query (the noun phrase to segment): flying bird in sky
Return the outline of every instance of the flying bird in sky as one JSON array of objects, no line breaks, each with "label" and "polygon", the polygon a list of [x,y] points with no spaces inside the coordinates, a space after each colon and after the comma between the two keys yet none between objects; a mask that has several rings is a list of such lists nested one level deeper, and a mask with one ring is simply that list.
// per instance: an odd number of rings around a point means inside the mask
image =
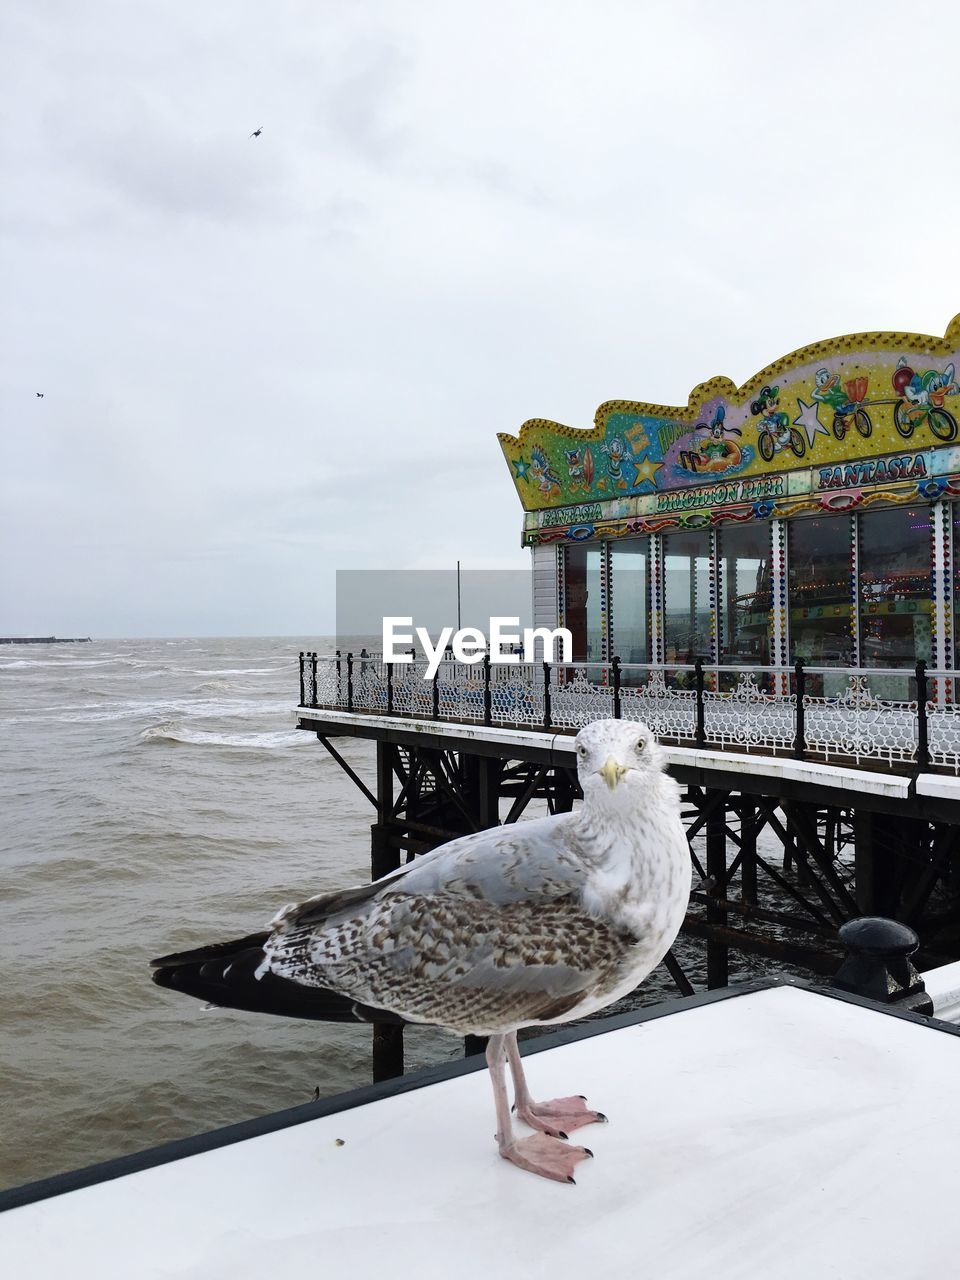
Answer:
[{"label": "flying bird in sky", "polygon": [[257,138],[262,135],[263,130],[262,126],[256,130],[251,133],[250,138]]},{"label": "flying bird in sky", "polygon": [[44,393],[38,392],[35,393],[35,394],[37,398],[44,398]]},{"label": "flying bird in sky", "polygon": [[[592,1153],[563,1139],[574,1129],[606,1119],[578,1094],[538,1104],[529,1092],[517,1043],[518,1029],[557,1025],[597,1011],[628,993],[665,957],[684,919],[691,886],[691,864],[676,784],[664,771],[662,755],[649,729],[640,722],[609,720],[588,724],[576,737],[577,768],[584,799],[580,810],[489,829],[457,839],[372,883],[323,894],[280,910],[264,933],[155,960],[154,982],[222,1006],[325,1020],[431,1024],[456,1032],[490,1037],[486,1056],[494,1090],[499,1151],[504,1160],[547,1178],[572,1183],[575,1167]],[[537,1132],[519,1137],[513,1130],[504,1066],[513,1076],[516,1117]]]}]

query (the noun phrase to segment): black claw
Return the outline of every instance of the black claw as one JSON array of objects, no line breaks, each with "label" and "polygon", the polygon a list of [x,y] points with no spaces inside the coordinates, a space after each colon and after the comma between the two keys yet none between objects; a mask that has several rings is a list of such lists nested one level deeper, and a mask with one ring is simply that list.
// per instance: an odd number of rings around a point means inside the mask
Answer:
[{"label": "black claw", "polygon": [[567,1180],[568,1184],[577,1185],[575,1180],[572,1175],[568,1175]]},{"label": "black claw", "polygon": [[594,1158],[594,1154],[591,1149],[584,1147],[582,1149],[589,1158]]},{"label": "black claw", "polygon": [[577,1095],[581,1100],[586,1101],[588,1096],[584,1095]]},{"label": "black claw", "polygon": [[603,1113],[597,1113],[598,1120],[603,1123],[608,1123],[608,1117]]},{"label": "black claw", "polygon": [[568,1134],[562,1131],[557,1131],[558,1137],[564,1140],[568,1140]]}]

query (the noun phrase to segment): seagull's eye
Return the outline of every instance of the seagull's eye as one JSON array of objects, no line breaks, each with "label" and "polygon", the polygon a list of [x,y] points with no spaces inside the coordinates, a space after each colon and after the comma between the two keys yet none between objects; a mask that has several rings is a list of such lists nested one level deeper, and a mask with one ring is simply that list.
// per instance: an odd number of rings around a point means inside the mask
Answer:
[{"label": "seagull's eye", "polygon": [[587,748],[582,745],[578,747],[578,752],[581,757],[586,757],[587,753]]},{"label": "seagull's eye", "polygon": [[640,753],[644,748],[645,744],[645,740],[643,738],[639,738],[636,744],[636,750]]}]

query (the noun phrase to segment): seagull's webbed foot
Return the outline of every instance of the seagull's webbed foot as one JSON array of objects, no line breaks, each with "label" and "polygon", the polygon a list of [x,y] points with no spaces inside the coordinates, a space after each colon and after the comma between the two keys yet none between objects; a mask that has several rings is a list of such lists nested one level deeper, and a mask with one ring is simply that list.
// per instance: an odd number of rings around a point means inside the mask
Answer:
[{"label": "seagull's webbed foot", "polygon": [[500,1142],[500,1156],[518,1167],[555,1181],[575,1184],[574,1171],[579,1162],[592,1157],[592,1153],[588,1148],[569,1145],[561,1140],[543,1133],[538,1133],[527,1137]]},{"label": "seagull's webbed foot", "polygon": [[584,1098],[580,1094],[539,1103],[534,1101],[527,1085],[515,1034],[509,1034],[503,1037],[503,1046],[513,1077],[515,1089],[515,1103],[514,1110],[517,1117],[532,1128],[550,1136],[563,1138],[576,1129],[594,1123],[606,1123],[607,1117],[601,1112],[589,1109]]},{"label": "seagull's webbed foot", "polygon": [[607,1117],[601,1112],[589,1109],[580,1095],[539,1103],[530,1100],[518,1101],[515,1110],[516,1117],[529,1126],[553,1137],[564,1137],[578,1128],[594,1123],[606,1123]]}]

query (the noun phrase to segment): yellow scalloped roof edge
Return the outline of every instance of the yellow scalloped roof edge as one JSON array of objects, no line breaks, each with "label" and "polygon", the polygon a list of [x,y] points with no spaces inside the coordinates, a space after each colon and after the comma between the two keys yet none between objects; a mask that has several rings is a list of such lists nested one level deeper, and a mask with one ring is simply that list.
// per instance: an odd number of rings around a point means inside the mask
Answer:
[{"label": "yellow scalloped roof edge", "polygon": [[613,400],[602,403],[594,414],[594,428],[575,428],[544,418],[529,419],[522,424],[517,436],[506,433],[496,433],[501,444],[522,444],[527,433],[536,428],[547,428],[554,435],[588,442],[603,439],[608,416],[620,412],[638,415],[669,416],[695,425],[701,406],[711,397],[720,394],[734,400],[745,400],[766,384],[773,374],[782,374],[817,357],[824,358],[857,349],[892,350],[919,345],[929,349],[931,354],[948,355],[960,344],[960,312],[949,322],[943,337],[905,332],[868,332],[845,335],[809,344],[771,362],[739,388],[726,376],[716,376],[695,386],[689,395],[687,406],[668,406],[625,400]]}]

